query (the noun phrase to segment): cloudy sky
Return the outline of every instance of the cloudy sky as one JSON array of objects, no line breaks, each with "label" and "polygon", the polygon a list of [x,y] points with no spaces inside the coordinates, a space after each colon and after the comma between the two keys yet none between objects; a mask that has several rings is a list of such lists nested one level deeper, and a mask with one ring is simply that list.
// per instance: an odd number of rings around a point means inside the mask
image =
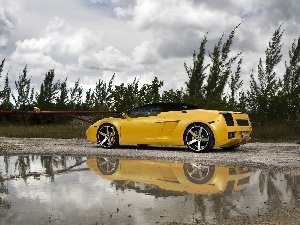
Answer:
[{"label": "cloudy sky", "polygon": [[[294,39],[300,37],[300,0],[274,0],[270,1],[252,0],[114,0],[0,0],[0,60],[6,59],[5,67],[2,75],[9,73],[10,84],[14,89],[14,82],[18,77],[25,65],[28,65],[28,74],[31,78],[33,86],[38,90],[46,72],[50,69],[55,69],[56,79],[63,79],[67,77],[70,86],[80,77],[80,83],[85,89],[94,87],[99,78],[107,82],[115,72],[115,84],[132,82],[134,78],[139,78],[141,83],[150,83],[155,76],[164,81],[163,89],[167,90],[171,88],[175,89],[183,87],[187,77],[183,64],[191,65],[191,58],[193,51],[198,49],[203,36],[208,32],[208,38],[207,51],[211,50],[224,31],[228,35],[236,25],[242,23],[238,29],[234,40],[233,53],[243,50],[242,78],[247,89],[250,72],[256,69],[260,57],[264,58],[264,52],[273,33],[281,23],[284,31],[283,40],[284,45],[283,53],[287,61],[288,51]],[[3,88],[3,76],[0,83]]]}]

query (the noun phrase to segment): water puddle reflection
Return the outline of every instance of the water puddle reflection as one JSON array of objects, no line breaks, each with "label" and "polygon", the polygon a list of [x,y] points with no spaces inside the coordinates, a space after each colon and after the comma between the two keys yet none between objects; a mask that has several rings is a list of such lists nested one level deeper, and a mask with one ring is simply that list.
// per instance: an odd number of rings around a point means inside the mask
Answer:
[{"label": "water puddle reflection", "polygon": [[289,173],[272,173],[260,171],[252,171],[246,168],[209,165],[204,165],[194,162],[187,163],[150,160],[116,159],[101,157],[80,157],[28,155],[26,156],[0,156],[0,224],[142,224],[156,224],[177,223],[194,224],[198,223],[213,224],[222,222],[229,218],[241,215],[251,216],[286,207],[298,207],[300,196],[300,171],[293,171]]},{"label": "water puddle reflection", "polygon": [[151,195],[152,192],[157,195],[163,192],[163,196],[168,196],[168,191],[170,191],[169,197],[175,194],[173,193],[177,191],[179,195],[190,193],[197,194],[210,194],[229,193],[233,191],[239,191],[245,189],[249,183],[251,174],[251,171],[243,168],[226,167],[210,165],[208,166],[197,163],[179,163],[149,160],[114,159],[104,158],[87,158],[87,164],[89,168],[101,177],[108,180],[111,180],[113,185],[124,190],[127,189],[133,189],[139,192],[144,192]]}]

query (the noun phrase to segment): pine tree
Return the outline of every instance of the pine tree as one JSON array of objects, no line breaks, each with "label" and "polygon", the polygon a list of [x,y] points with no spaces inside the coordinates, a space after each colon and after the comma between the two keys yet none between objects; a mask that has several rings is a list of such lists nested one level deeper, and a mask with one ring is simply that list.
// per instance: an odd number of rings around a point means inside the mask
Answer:
[{"label": "pine tree", "polygon": [[114,90],[112,95],[113,97],[113,107],[115,110],[122,111],[127,110],[135,106],[137,106],[143,104],[143,98],[140,94],[139,83],[139,79],[135,78],[133,82],[132,83],[128,83],[126,87],[124,83],[120,85],[115,85]]},{"label": "pine tree", "polygon": [[232,73],[231,68],[234,61],[240,56],[242,52],[239,53],[232,57],[229,56],[231,49],[232,44],[235,33],[240,24],[234,28],[231,32],[227,40],[223,44],[224,33],[221,37],[211,53],[208,53],[212,63],[210,67],[209,74],[207,80],[207,84],[205,87],[206,94],[205,99],[207,108],[217,108],[224,107],[224,100],[223,98],[225,86],[228,80],[231,73]]},{"label": "pine tree", "polygon": [[30,85],[31,79],[28,79],[27,76],[27,65],[26,65],[23,70],[23,73],[19,75],[19,80],[17,81],[15,81],[15,85],[17,93],[17,96],[14,96],[14,94],[12,94],[12,97],[15,103],[15,107],[18,109],[22,107],[26,107],[32,104],[33,103],[34,89],[35,88],[30,89]]},{"label": "pine tree", "polygon": [[261,122],[277,119],[278,115],[279,106],[278,95],[280,84],[279,80],[275,71],[275,68],[280,61],[282,57],[281,51],[282,47],[281,41],[283,33],[281,30],[281,24],[278,29],[274,32],[268,46],[265,51],[266,58],[264,67],[261,57],[258,66],[258,83],[255,79],[253,73],[251,74],[250,89],[248,92],[250,110],[255,118]]},{"label": "pine tree", "polygon": [[232,73],[231,75],[229,84],[230,92],[229,102],[231,106],[236,106],[238,102],[236,101],[236,97],[238,94],[238,90],[242,87],[243,83],[243,81],[239,79],[242,77],[240,76],[241,70],[242,58],[242,56],[238,62],[237,68],[235,73]]},{"label": "pine tree", "polygon": [[95,96],[94,98],[94,93],[91,88],[87,91],[86,90],[85,98],[85,102],[83,104],[83,109],[86,110],[90,110],[94,108],[94,102]]},{"label": "pine tree", "polygon": [[1,73],[2,75],[4,65],[5,59],[3,59],[0,65],[0,79],[1,77]]},{"label": "pine tree", "polygon": [[59,91],[55,101],[56,105],[56,108],[59,110],[63,110],[68,109],[69,103],[69,90],[67,88],[67,83],[66,85],[67,79],[67,77],[64,81],[60,82]]},{"label": "pine tree", "polygon": [[9,85],[8,72],[5,78],[5,83],[4,88],[2,92],[2,101],[0,98],[0,109],[4,109],[7,110],[7,109],[11,110],[13,107],[13,106],[10,99],[11,93],[11,89]]},{"label": "pine tree", "polygon": [[300,120],[300,64],[300,36],[298,39],[293,41],[289,54],[290,59],[289,63],[285,62],[285,68],[286,68],[283,80],[283,98],[282,100],[284,108],[286,112],[286,115],[288,115],[288,119],[294,120],[296,119]]},{"label": "pine tree", "polygon": [[43,83],[41,84],[40,91],[39,93],[36,93],[36,105],[42,109],[45,110],[49,110],[53,108],[55,101],[56,96],[58,93],[60,84],[58,80],[55,84],[54,82],[54,78],[55,74],[54,69],[51,70],[49,70],[45,75],[45,77]]},{"label": "pine tree", "polygon": [[192,104],[195,104],[190,102],[187,99],[189,98],[183,90],[184,89],[178,90],[179,89],[175,90],[171,89],[167,91],[163,91],[161,98],[162,102],[188,102]]},{"label": "pine tree", "polygon": [[95,100],[93,100],[95,109],[100,110],[109,110],[112,106],[112,99],[113,85],[113,81],[115,77],[115,74],[113,74],[113,75],[107,85],[103,80],[99,79],[99,80],[96,84],[96,86],[95,90],[91,96]]},{"label": "pine tree", "polygon": [[[197,105],[203,105],[204,97],[205,99],[204,81],[206,77],[206,73],[205,72],[209,65],[204,65],[205,61],[205,57],[206,51],[205,46],[207,42],[207,38],[206,34],[200,45],[198,54],[197,55],[195,50],[193,56],[193,67],[188,67],[186,63],[184,63],[184,66],[189,78],[188,82],[186,82],[187,90],[187,102]],[[173,96],[173,93],[171,90],[170,94],[172,93]]]},{"label": "pine tree", "polygon": [[[227,40],[223,44],[224,32],[223,34],[214,48],[213,51],[208,54],[210,59],[210,64],[205,65],[205,57],[206,53],[205,46],[207,42],[207,36],[205,36],[200,45],[198,55],[194,50],[193,57],[193,67],[187,67],[186,62],[184,65],[185,69],[188,74],[189,80],[186,84],[187,86],[187,92],[184,98],[187,102],[197,105],[203,108],[226,108],[227,103],[225,97],[224,89],[232,72],[231,68],[233,64],[243,52],[237,54],[232,57],[230,56],[231,48],[236,31],[240,24],[231,31],[231,32]],[[239,79],[240,69],[242,61],[241,59],[238,64],[238,69],[237,74],[233,76],[232,90],[236,92],[240,85],[236,79]],[[208,75],[205,74],[208,69]],[[231,96],[237,93],[231,94]]]},{"label": "pine tree", "polygon": [[151,84],[144,84],[141,88],[139,92],[140,98],[140,102],[144,103],[142,104],[148,103],[152,103],[161,101],[160,100],[160,95],[159,90],[163,85],[163,81],[159,81],[157,77],[154,77]]},{"label": "pine tree", "polygon": [[70,89],[70,105],[71,109],[76,110],[77,110],[81,109],[82,105],[82,99],[83,89],[80,85],[79,87],[79,78],[75,83],[74,85],[75,86]]},{"label": "pine tree", "polygon": [[[3,59],[0,65],[0,79],[2,76],[1,73],[2,75],[4,65],[5,59]],[[1,102],[3,101],[4,94],[4,90],[1,90],[0,88],[0,104],[1,106]],[[1,89],[1,84],[0,87]]]}]

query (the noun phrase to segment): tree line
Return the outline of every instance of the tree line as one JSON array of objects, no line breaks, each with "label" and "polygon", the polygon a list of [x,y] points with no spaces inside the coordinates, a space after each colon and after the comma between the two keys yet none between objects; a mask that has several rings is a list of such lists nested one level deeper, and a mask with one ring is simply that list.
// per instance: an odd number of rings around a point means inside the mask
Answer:
[{"label": "tree line", "polygon": [[[108,83],[100,79],[95,84],[95,88],[84,91],[78,78],[73,87],[67,87],[67,77],[63,80],[55,80],[55,71],[51,68],[44,76],[44,80],[37,92],[31,86],[31,81],[27,73],[27,65],[14,83],[16,94],[13,94],[9,82],[9,73],[4,78],[4,83],[0,84],[0,110],[19,109],[23,106],[32,105],[37,106],[43,110],[113,110],[124,111],[136,105],[154,102],[184,102],[196,105],[204,109],[235,110],[247,112],[253,121],[262,122],[296,120],[300,120],[300,37],[296,38],[291,45],[289,51],[289,61],[284,62],[285,70],[282,74],[278,74],[276,69],[282,58],[282,39],[283,33],[281,25],[275,30],[265,50],[265,59],[259,58],[257,69],[249,74],[250,82],[248,91],[242,89],[244,82],[241,76],[241,71],[243,60],[243,51],[234,54],[231,50],[235,34],[240,24],[231,31],[227,38],[222,34],[212,51],[208,51],[206,47],[208,33],[203,37],[198,51],[194,50],[192,65],[183,65],[188,76],[188,80],[183,88],[160,91],[165,82],[155,77],[150,84],[141,85],[136,77],[133,82],[126,84],[114,85],[114,73]],[[0,65],[0,77],[1,79],[5,58]]]}]

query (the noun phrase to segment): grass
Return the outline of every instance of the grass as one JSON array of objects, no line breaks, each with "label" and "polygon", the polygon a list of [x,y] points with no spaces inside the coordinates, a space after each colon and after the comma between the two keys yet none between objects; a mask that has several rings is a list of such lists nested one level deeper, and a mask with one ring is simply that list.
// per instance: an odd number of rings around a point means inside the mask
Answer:
[{"label": "grass", "polygon": [[26,126],[22,125],[10,125],[0,126],[0,136],[5,137],[29,138],[61,138],[65,139],[72,138],[85,138],[85,132],[89,125],[76,125],[78,126],[72,125],[62,125],[52,124],[50,125],[30,125]]},{"label": "grass", "polygon": [[[41,125],[7,125],[0,124],[0,136],[3,137],[33,138],[61,138],[65,139],[70,138],[85,138],[85,132],[89,125],[90,124],[80,125],[72,125],[68,124],[62,125],[57,124]],[[259,126],[255,125],[253,126],[252,139],[253,140],[261,142],[291,142],[300,144],[300,124],[280,123],[282,124],[267,124]]]},{"label": "grass", "polygon": [[285,122],[287,123],[271,123],[259,126],[260,125],[257,125],[253,126],[252,137],[253,140],[255,140],[263,142],[294,142],[300,144],[300,123],[298,122],[293,123],[289,122]]}]

